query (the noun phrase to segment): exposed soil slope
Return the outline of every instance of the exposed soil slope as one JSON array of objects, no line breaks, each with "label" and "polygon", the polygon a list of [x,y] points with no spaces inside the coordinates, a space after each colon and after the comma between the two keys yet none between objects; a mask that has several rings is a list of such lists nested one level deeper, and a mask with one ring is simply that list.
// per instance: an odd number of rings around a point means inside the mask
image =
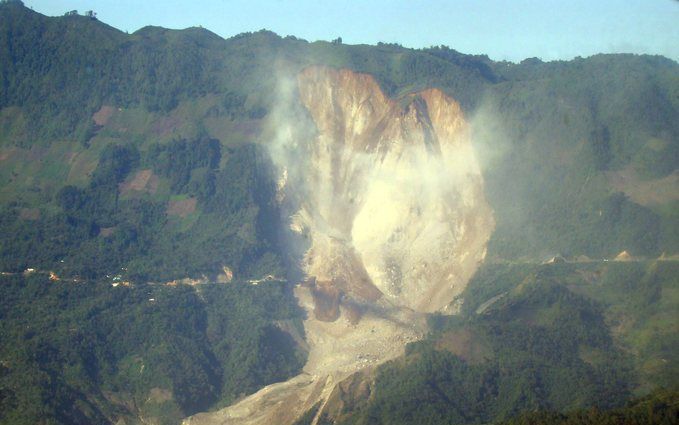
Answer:
[{"label": "exposed soil slope", "polygon": [[[467,124],[458,103],[434,88],[396,100],[387,98],[371,76],[344,70],[314,67],[304,70],[297,79],[297,95],[315,127],[306,140],[292,135],[305,133],[292,130],[290,138],[281,138],[279,148],[293,155],[274,155],[281,174],[279,199],[290,223],[292,251],[300,252],[300,267],[307,276],[294,292],[308,315],[304,328],[310,351],[304,374],[284,383],[272,385],[222,411],[193,416],[186,424],[224,424],[290,423],[318,402],[325,403],[338,382],[357,371],[401,355],[407,342],[420,339],[425,331],[424,312],[452,311],[451,303],[463,289],[483,258],[494,221],[485,199],[481,174],[469,137]],[[303,119],[282,126],[304,126]]]}]

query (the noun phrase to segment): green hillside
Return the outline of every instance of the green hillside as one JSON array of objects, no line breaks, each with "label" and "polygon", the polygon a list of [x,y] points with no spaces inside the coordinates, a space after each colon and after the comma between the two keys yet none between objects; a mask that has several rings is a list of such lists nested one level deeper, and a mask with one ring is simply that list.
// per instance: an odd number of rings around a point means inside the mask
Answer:
[{"label": "green hillside", "polygon": [[[242,276],[280,272],[275,237],[262,227],[272,219],[267,190],[258,190],[255,200],[250,189],[269,186],[265,156],[247,145],[265,143],[261,125],[275,99],[277,78],[293,76],[310,63],[346,67],[374,75],[387,93],[394,95],[431,86],[439,87],[461,102],[470,118],[485,168],[487,193],[498,225],[490,244],[490,258],[545,258],[556,253],[608,258],[624,250],[641,257],[678,252],[676,184],[662,179],[675,171],[679,158],[679,126],[676,119],[679,102],[679,64],[657,56],[604,55],[564,62],[525,61],[519,64],[496,63],[483,56],[466,56],[444,46],[422,50],[407,49],[396,45],[356,46],[282,38],[268,31],[242,34],[226,40],[198,27],[179,31],[150,26],[128,35],[86,16],[45,17],[15,2],[0,4],[0,93],[0,202],[2,210],[0,264],[7,272],[35,267],[95,278],[125,266],[133,279],[176,278],[216,273],[226,265]],[[205,162],[171,163],[151,151],[206,140],[218,140],[219,150],[207,169]],[[102,185],[93,180],[117,145],[135,157],[117,159],[127,163]],[[83,199],[99,209],[82,208],[76,216],[58,199],[64,186],[75,186]],[[203,247],[223,253],[223,258],[201,258]],[[230,212],[213,207],[228,198]],[[185,199],[185,210],[169,206]],[[625,186],[613,184],[624,176]]]},{"label": "green hillside", "polygon": [[[280,239],[274,177],[267,149],[266,119],[276,103],[278,83],[312,64],[347,68],[373,75],[387,95],[394,96],[437,86],[460,103],[470,124],[496,226],[489,242],[487,259],[466,290],[460,317],[430,317],[431,333],[425,340],[409,345],[407,355],[384,365],[369,377],[371,393],[360,398],[344,395],[327,406],[326,418],[341,423],[526,423],[593,423],[579,409],[621,408],[629,399],[643,397],[658,387],[667,388],[612,418],[656,405],[676,415],[679,290],[677,261],[654,261],[679,254],[679,64],[659,56],[603,55],[549,63],[530,58],[516,65],[460,53],[445,46],[415,50],[395,44],[351,45],[284,37],[265,30],[224,39],[202,28],[175,30],[149,26],[129,35],[88,16],[46,17],[13,0],[0,2],[0,387],[0,424],[134,423],[142,417],[172,424],[195,412],[223,407],[266,385],[297,375],[304,363],[302,317],[286,278],[292,274]],[[596,260],[550,265],[539,264],[555,254]],[[607,262],[625,250],[636,260],[628,263]],[[214,284],[228,274],[233,273],[232,283]],[[112,287],[113,282],[131,282],[132,286]],[[247,282],[273,276],[258,286]]]},{"label": "green hillside", "polygon": [[539,412],[529,413],[515,419],[505,422],[508,425],[553,425],[562,424],[567,425],[614,424],[665,425],[676,423],[679,418],[679,395],[675,392],[659,390],[648,396],[631,401],[627,406],[609,411],[601,411],[597,409],[591,409],[573,412],[567,415],[551,412]]},{"label": "green hillside", "polygon": [[[480,424],[509,420],[523,412],[543,411],[569,412],[592,407],[602,410],[620,407],[632,396],[646,395],[653,388],[663,387],[676,395],[679,370],[675,357],[678,348],[676,313],[679,309],[679,262],[666,262],[602,263],[535,265],[489,265],[481,269],[466,291],[462,316],[432,316],[431,333],[425,340],[408,345],[405,356],[380,366],[372,377],[358,378],[369,381],[370,389],[361,396],[343,395],[331,399],[324,411],[325,423],[352,424]],[[558,423],[559,414],[535,415],[528,423]]]},{"label": "green hillside", "polygon": [[175,424],[188,415],[217,406],[225,405],[270,383],[284,380],[299,373],[304,363],[304,353],[291,336],[290,329],[301,329],[301,312],[281,281],[254,286],[244,281],[195,287],[185,286],[146,285],[138,287],[112,286],[107,283],[51,282],[47,276],[36,273],[27,277],[20,276],[0,277],[2,296],[0,300],[0,424],[96,424],[115,423],[121,418],[130,423],[138,423],[139,418],[152,418],[159,423]]}]

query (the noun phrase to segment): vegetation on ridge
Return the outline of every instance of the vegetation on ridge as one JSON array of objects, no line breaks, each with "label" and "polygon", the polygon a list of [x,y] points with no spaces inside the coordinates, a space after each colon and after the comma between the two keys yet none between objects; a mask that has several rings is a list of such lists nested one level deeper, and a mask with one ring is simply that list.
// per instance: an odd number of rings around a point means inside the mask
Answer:
[{"label": "vegetation on ridge", "polygon": [[301,314],[288,289],[282,282],[263,283],[257,286],[244,282],[204,285],[198,287],[154,285],[112,287],[109,283],[52,282],[46,275],[37,273],[29,276],[2,276],[0,304],[0,423],[13,425],[42,423],[81,424],[115,423],[119,418],[134,421],[141,417],[154,417],[162,423],[177,423],[184,417],[213,406],[226,405],[266,384],[287,379],[300,371],[305,359],[297,344],[281,324],[288,323],[287,328],[301,328]]},{"label": "vegetation on ridge", "polygon": [[[63,280],[51,282],[44,273],[0,276],[0,423],[107,423],[144,417],[171,424],[198,410],[220,407],[271,382],[283,380],[299,372],[304,359],[295,340],[301,318],[287,285],[277,281],[250,286],[245,279],[284,274],[271,167],[264,149],[266,116],[274,108],[278,77],[291,77],[308,65],[344,67],[373,75],[390,96],[436,86],[461,103],[471,125],[497,227],[489,243],[488,260],[466,290],[462,318],[432,317],[433,334],[408,348],[406,356],[379,368],[372,395],[337,418],[341,423],[475,423],[508,420],[526,410],[559,411],[520,418],[515,421],[573,423],[619,417],[617,413],[562,413],[573,409],[621,406],[627,398],[662,385],[674,392],[677,381],[677,270],[675,262],[588,263],[538,266],[535,261],[557,254],[610,258],[625,249],[637,258],[679,253],[679,199],[662,183],[676,172],[679,150],[679,65],[665,58],[633,55],[599,55],[585,59],[545,63],[535,59],[516,64],[494,62],[485,57],[464,55],[444,46],[415,50],[392,44],[360,46],[282,38],[265,30],[224,39],[199,27],[178,31],[149,26],[130,35],[85,16],[45,17],[12,0],[0,2],[0,272],[20,272],[28,268],[54,272]],[[236,275],[232,284],[196,286],[146,284],[206,275],[208,282],[226,267]],[[672,397],[661,392],[620,414],[625,418],[651,407],[676,416]],[[629,185],[642,185],[647,198],[635,198]],[[111,287],[111,280],[132,280],[136,287]]]},{"label": "vegetation on ridge", "polygon": [[[465,307],[461,316],[433,316],[430,321],[432,332],[425,340],[407,345],[406,356],[379,366],[370,384],[369,396],[326,406],[321,413],[325,423],[352,424],[478,424],[505,421],[512,423],[560,423],[557,418],[573,418],[587,423],[586,414],[567,413],[593,407],[590,418],[614,418],[637,413],[606,413],[607,409],[621,407],[635,393],[644,393],[663,385],[669,392],[669,400],[676,396],[678,367],[674,358],[677,348],[677,325],[670,322],[679,305],[677,290],[678,262],[604,263],[538,265],[485,265],[470,284],[465,294]],[[567,412],[531,414],[512,420],[518,414],[537,411]],[[675,415],[676,406],[657,416]],[[660,409],[666,397],[657,394]]]}]

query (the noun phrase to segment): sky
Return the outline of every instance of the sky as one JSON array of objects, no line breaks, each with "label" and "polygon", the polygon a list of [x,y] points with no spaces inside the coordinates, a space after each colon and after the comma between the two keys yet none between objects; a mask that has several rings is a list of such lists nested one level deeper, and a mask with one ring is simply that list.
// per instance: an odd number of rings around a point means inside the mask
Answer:
[{"label": "sky", "polygon": [[660,54],[679,62],[679,0],[429,0],[355,0],[206,0],[202,1],[178,0],[24,0],[24,4],[43,14],[56,16],[70,10],[95,11],[100,20],[121,30],[131,32],[148,25],[179,29],[200,25],[226,38],[244,32],[268,29],[282,36],[291,35],[311,41],[331,40],[341,36],[345,44],[398,43],[407,47],[419,48],[437,45],[445,45],[466,54],[487,54],[491,59],[517,61],[531,57],[538,57],[545,61],[589,56],[598,53],[637,53]]}]

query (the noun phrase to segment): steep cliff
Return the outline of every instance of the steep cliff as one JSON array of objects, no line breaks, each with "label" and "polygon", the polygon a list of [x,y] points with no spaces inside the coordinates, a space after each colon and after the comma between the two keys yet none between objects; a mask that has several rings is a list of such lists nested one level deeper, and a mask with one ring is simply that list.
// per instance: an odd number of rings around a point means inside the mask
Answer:
[{"label": "steep cliff", "polygon": [[[190,418],[189,423],[260,423],[285,417],[290,421],[319,402],[327,400],[338,382],[355,372],[401,355],[406,343],[421,338],[425,330],[423,312],[454,312],[453,302],[485,256],[486,244],[494,227],[493,215],[484,197],[482,175],[472,147],[467,122],[458,104],[439,90],[431,89],[392,100],[384,95],[371,75],[312,66],[299,74],[291,95],[281,107],[282,112],[272,119],[277,132],[272,145],[272,155],[280,173],[279,198],[290,232],[290,251],[305,277],[294,293],[308,313],[304,331],[311,350],[303,375],[285,383],[273,385],[222,411]],[[298,112],[292,104],[302,104]]]},{"label": "steep cliff", "polygon": [[[349,71],[315,67],[306,69],[299,76],[299,95],[319,132],[300,152],[301,161],[293,164],[306,178],[300,208],[293,217],[294,229],[310,238],[310,248],[305,255],[303,267],[307,274],[316,278],[316,287],[332,287],[355,302],[373,302],[383,297],[389,303],[423,312],[443,310],[463,288],[485,253],[485,246],[493,227],[492,215],[484,198],[482,177],[470,141],[467,124],[458,104],[438,90],[431,89],[396,100],[385,97],[377,84],[370,76]],[[283,189],[299,193],[298,186]]]}]

